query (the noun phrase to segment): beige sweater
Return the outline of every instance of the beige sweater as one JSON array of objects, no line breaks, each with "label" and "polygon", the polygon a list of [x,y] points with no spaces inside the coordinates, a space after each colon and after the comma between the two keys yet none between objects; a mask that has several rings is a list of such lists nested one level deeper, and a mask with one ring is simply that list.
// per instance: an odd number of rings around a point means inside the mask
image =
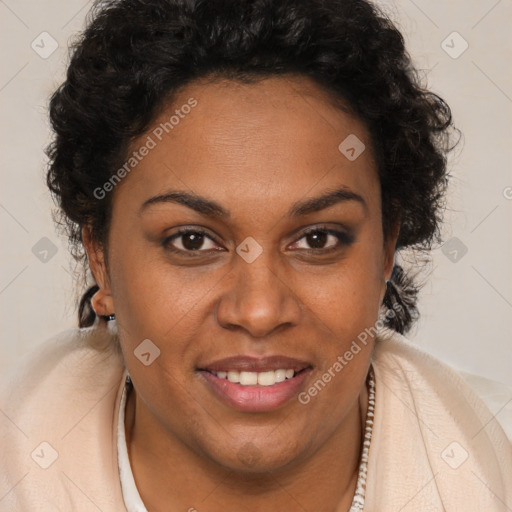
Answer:
[{"label": "beige sweater", "polygon": [[[66,511],[125,512],[118,470],[116,442],[119,405],[124,382],[122,357],[112,334],[106,328],[70,329],[44,343],[9,374],[0,388],[0,512]],[[472,511],[499,512],[512,511],[512,447],[499,423],[482,401],[454,370],[419,349],[399,334],[382,333],[382,340],[377,344],[373,363],[376,381],[376,403],[374,427],[369,458],[365,512]]]}]

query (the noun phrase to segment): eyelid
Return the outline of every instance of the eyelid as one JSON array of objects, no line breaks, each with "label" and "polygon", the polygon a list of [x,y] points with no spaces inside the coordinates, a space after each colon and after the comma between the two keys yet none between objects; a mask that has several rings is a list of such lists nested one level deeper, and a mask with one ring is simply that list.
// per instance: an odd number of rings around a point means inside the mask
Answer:
[{"label": "eyelid", "polygon": [[346,228],[334,228],[323,224],[307,227],[306,229],[294,235],[294,241],[287,245],[289,245],[297,243],[310,233],[323,232],[336,237],[338,241],[337,247],[325,249],[320,248],[316,249],[315,248],[309,249],[300,249],[303,251],[310,251],[318,254],[338,250],[342,247],[350,245],[355,240],[355,236],[353,232]]},{"label": "eyelid", "polygon": [[350,237],[354,237],[354,230],[346,226],[338,224],[334,226],[328,223],[320,223],[300,229],[294,232],[291,238],[296,241],[307,235],[312,232],[322,231],[328,233],[335,235],[340,234]]},{"label": "eyelid", "polygon": [[192,226],[186,226],[184,227],[180,227],[177,231],[170,235],[164,238],[162,245],[168,250],[172,252],[180,254],[193,255],[200,255],[212,251],[216,251],[220,249],[213,249],[190,251],[192,250],[187,251],[174,247],[171,242],[179,238],[190,233],[202,235],[209,239],[217,245],[222,246],[211,233],[204,228]]},{"label": "eyelid", "polygon": [[193,225],[185,225],[175,226],[176,231],[166,237],[168,239],[192,232],[195,233],[202,234],[209,237],[217,243],[217,236],[211,232],[211,230],[202,226],[191,224]]},{"label": "eyelid", "polygon": [[[325,224],[318,224],[306,228],[295,233],[292,242],[288,243],[287,247],[292,244],[297,243],[310,233],[323,232],[336,237],[339,243],[334,247],[325,249],[321,248],[303,249],[294,249],[292,250],[308,251],[319,254],[337,250],[344,246],[350,245],[354,241],[355,237],[353,233],[349,229],[340,227],[336,229]],[[168,250],[175,253],[190,256],[198,256],[209,253],[213,251],[217,252],[221,249],[211,249],[185,250],[174,247],[171,242],[180,237],[190,233],[199,234],[204,236],[209,239],[217,245],[225,249],[219,241],[206,228],[193,226],[182,226],[174,233],[168,236],[163,240],[162,245]]]}]

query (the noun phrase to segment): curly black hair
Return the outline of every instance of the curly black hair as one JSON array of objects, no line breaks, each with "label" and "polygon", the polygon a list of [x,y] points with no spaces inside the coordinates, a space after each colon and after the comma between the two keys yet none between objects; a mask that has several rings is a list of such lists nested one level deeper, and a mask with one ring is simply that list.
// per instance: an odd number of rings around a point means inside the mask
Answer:
[{"label": "curly black hair", "polygon": [[[381,186],[383,232],[387,237],[395,224],[400,226],[397,249],[429,250],[440,238],[440,225],[448,176],[446,162],[453,127],[450,108],[440,97],[424,87],[405,49],[402,35],[390,20],[373,4],[365,0],[108,0],[95,3],[87,27],[73,46],[66,79],[50,99],[50,117],[55,136],[47,151],[49,159],[47,183],[59,207],[55,217],[68,235],[72,256],[87,269],[87,261],[81,238],[81,227],[90,225],[94,239],[106,247],[111,211],[111,198],[99,199],[93,192],[106,183],[126,157],[130,141],[145,132],[161,107],[182,87],[196,79],[214,76],[247,82],[290,73],[310,77],[333,97],[344,102],[369,130]],[[386,315],[386,326],[404,334],[418,316],[416,301],[418,288],[400,266],[396,265],[383,304],[397,314]],[[79,304],[79,327],[91,326],[96,316],[89,301],[98,287],[93,286],[86,291]]]}]

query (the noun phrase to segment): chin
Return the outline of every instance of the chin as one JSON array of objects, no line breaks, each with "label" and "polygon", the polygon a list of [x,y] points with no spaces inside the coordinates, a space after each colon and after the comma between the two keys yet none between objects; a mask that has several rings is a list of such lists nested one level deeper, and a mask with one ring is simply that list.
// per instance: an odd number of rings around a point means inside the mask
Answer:
[{"label": "chin", "polygon": [[241,475],[251,475],[255,476],[259,474],[271,472],[275,473],[294,465],[300,457],[303,448],[300,448],[298,442],[293,446],[285,446],[281,444],[278,450],[274,444],[269,443],[268,439],[262,439],[260,443],[248,441],[240,445],[233,451],[233,445],[226,446],[230,453],[219,453],[217,448],[217,453],[211,455],[216,464],[223,466],[229,471],[233,471]]}]

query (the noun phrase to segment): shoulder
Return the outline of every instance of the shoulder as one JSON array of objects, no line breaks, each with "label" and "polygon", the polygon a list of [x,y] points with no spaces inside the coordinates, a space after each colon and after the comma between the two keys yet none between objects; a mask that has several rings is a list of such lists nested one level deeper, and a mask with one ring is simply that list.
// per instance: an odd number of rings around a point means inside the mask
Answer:
[{"label": "shoulder", "polygon": [[512,388],[502,383],[473,374],[456,369],[420,348],[412,341],[398,333],[387,330],[381,330],[375,351],[375,357],[378,361],[378,365],[387,373],[398,373],[409,377],[403,381],[409,383],[420,376],[422,384],[428,383],[437,389],[439,394],[443,394],[440,388],[440,384],[446,385],[461,400],[468,400],[477,404],[479,408],[491,410],[497,418],[510,439],[512,436]]},{"label": "shoulder", "polygon": [[[449,503],[454,510],[462,504],[481,510],[496,510],[495,496],[485,492],[483,482],[506,502],[512,501],[512,490],[507,484],[512,478],[512,446],[496,416],[460,374],[452,367],[416,346],[413,342],[394,332],[383,330],[379,334],[375,349],[373,363],[376,381],[375,429],[376,444],[380,444],[378,454],[373,455],[378,458],[380,467],[399,467],[402,475],[407,474],[410,482],[430,481],[436,483],[423,492],[433,503],[441,501],[447,510]],[[389,475],[380,475],[379,486],[401,477],[390,470]],[[377,463],[375,458],[371,463],[375,472]]]},{"label": "shoulder", "polygon": [[512,443],[512,387],[506,385],[500,382],[467,372],[458,370],[458,373],[480,398],[484,402],[491,412],[499,421],[511,443]]},{"label": "shoulder", "polygon": [[[489,411],[498,421],[507,434],[508,438],[512,440],[512,388],[504,384],[473,374],[456,369],[420,348],[413,342],[398,333],[387,330],[382,330],[377,343],[374,356],[378,361],[377,363],[387,375],[391,374],[401,378],[402,383],[413,389],[416,383],[425,391],[434,392],[439,399],[447,402],[452,399],[458,402],[458,406],[465,404],[481,416],[487,416]],[[418,397],[421,398],[421,390],[419,389]]]},{"label": "shoulder", "polygon": [[[115,454],[112,439],[115,426],[115,411],[124,370],[123,361],[116,334],[106,328],[96,327],[66,330],[45,341],[21,360],[0,382],[0,459],[6,462],[0,482],[0,494],[10,506],[9,510],[29,510],[34,504],[59,503],[75,509],[88,510],[84,495],[70,482],[75,482],[85,493],[88,486],[95,487],[94,492],[99,500],[103,491],[108,502],[113,494],[108,487],[115,475],[113,464]],[[104,510],[110,510],[106,501]],[[106,481],[102,490],[102,478]],[[43,506],[40,510],[52,510]]]},{"label": "shoulder", "polygon": [[41,401],[52,401],[53,392],[57,392],[62,396],[68,390],[80,388],[85,396],[89,389],[94,389],[107,380],[110,375],[119,371],[122,367],[122,359],[117,337],[113,332],[103,328],[91,327],[89,328],[72,328],[59,333],[43,342],[19,361],[0,381],[0,396],[4,403],[11,402],[19,407],[34,397]]}]

